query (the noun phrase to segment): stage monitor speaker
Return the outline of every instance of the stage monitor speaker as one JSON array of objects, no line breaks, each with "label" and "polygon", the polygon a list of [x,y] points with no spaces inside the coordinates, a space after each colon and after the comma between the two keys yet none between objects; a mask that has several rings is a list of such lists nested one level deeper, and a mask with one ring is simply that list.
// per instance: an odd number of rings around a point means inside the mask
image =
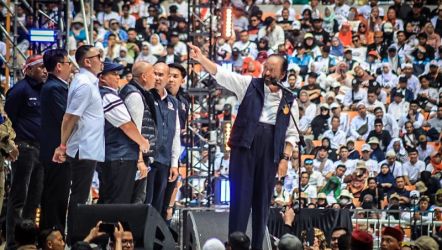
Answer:
[{"label": "stage monitor speaker", "polygon": [[157,250],[164,249],[164,250],[175,249],[176,245],[171,233],[164,220],[154,208],[148,205],[138,204],[101,204],[97,205],[79,205],[75,210],[73,214],[73,227],[70,238],[72,242],[82,241],[88,235],[90,231],[96,224],[99,221],[112,223],[121,222],[128,224],[133,235],[135,243],[135,248],[140,249],[153,249]]},{"label": "stage monitor speaker", "polygon": [[[217,212],[213,210],[207,210],[205,211],[187,211],[187,215],[186,224],[184,230],[184,236],[182,249],[189,250],[201,250],[206,241],[211,238],[216,238],[224,242],[228,241],[228,230],[229,212]],[[272,250],[270,236],[267,228],[266,230],[263,245],[263,250]],[[246,234],[247,234],[251,240],[252,228],[251,218],[250,216]]]}]

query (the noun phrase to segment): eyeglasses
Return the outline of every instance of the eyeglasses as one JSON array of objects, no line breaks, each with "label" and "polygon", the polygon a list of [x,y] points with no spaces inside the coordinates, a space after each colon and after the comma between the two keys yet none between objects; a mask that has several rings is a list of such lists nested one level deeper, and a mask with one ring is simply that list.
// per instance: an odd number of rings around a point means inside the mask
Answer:
[{"label": "eyeglasses", "polygon": [[134,245],[134,241],[132,240],[122,240],[122,245]]},{"label": "eyeglasses", "polygon": [[98,57],[98,59],[101,59],[101,54],[98,54],[93,56],[87,57],[85,58],[87,59],[91,59],[95,57]]},{"label": "eyeglasses", "polygon": [[68,62],[61,61],[63,62],[58,62],[64,64],[66,64],[64,63],[71,65],[73,63],[70,61],[66,61]]},{"label": "eyeglasses", "polygon": [[360,40],[358,39],[354,39],[353,42],[358,42]]},{"label": "eyeglasses", "polygon": [[257,19],[251,19],[251,22],[259,21]]}]

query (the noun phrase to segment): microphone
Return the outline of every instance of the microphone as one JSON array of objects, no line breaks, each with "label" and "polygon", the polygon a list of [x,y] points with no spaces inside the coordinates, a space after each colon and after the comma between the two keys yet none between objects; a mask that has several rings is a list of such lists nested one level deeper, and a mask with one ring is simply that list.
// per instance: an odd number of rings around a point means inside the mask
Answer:
[{"label": "microphone", "polygon": [[270,77],[270,84],[277,86],[284,91],[292,95],[293,95],[293,92],[289,89],[280,83],[276,78],[272,77],[271,79]]}]

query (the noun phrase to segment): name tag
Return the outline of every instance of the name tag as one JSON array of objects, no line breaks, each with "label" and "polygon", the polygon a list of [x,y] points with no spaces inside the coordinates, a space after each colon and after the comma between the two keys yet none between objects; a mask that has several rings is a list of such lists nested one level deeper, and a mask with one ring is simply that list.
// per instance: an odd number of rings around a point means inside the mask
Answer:
[{"label": "name tag", "polygon": [[173,104],[170,102],[168,102],[168,109],[173,110],[174,110]]}]

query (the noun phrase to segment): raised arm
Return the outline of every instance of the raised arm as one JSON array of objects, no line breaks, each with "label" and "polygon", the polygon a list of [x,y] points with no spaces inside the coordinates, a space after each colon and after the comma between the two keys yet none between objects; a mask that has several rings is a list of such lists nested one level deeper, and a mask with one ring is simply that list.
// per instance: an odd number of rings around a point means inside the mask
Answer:
[{"label": "raised arm", "polygon": [[203,55],[201,49],[189,43],[187,44],[190,48],[190,57],[194,60],[198,62],[202,65],[204,69],[214,77],[218,84],[235,93],[239,101],[241,102],[252,79],[252,76],[244,76],[227,70],[218,65]]}]

